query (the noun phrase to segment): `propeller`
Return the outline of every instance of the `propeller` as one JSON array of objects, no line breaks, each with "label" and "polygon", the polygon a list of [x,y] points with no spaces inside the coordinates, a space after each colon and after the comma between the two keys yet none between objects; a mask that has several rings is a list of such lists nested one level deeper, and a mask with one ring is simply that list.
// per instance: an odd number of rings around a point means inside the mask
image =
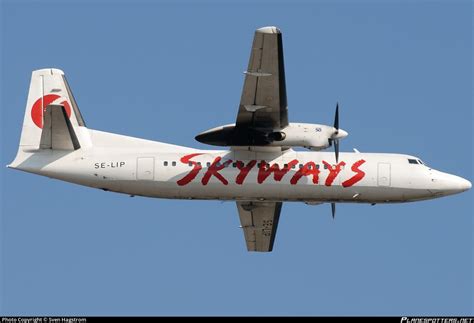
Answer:
[{"label": "propeller", "polygon": [[[334,143],[335,155],[336,164],[338,163],[339,155],[339,140],[340,136],[339,123],[339,106],[337,102],[336,107],[334,123],[334,128],[335,130],[331,137],[331,141]],[[332,218],[335,219],[336,209],[336,204],[335,202],[331,202],[331,204]],[[342,129],[341,133],[342,137],[345,137],[347,134]]]},{"label": "propeller", "polygon": [[[338,164],[339,156],[339,140],[346,137],[349,134],[344,130],[339,128],[339,105],[337,101],[334,120],[333,131],[330,135],[328,139],[328,143],[331,147],[334,143],[335,156],[336,164]],[[336,213],[336,204],[335,202],[331,202],[331,207],[332,217],[334,220]]]},{"label": "propeller", "polygon": [[335,154],[336,164],[338,163],[339,153],[339,137],[338,139],[339,131],[339,107],[338,102],[336,106],[334,125],[335,131],[333,134],[331,139],[334,143]]}]

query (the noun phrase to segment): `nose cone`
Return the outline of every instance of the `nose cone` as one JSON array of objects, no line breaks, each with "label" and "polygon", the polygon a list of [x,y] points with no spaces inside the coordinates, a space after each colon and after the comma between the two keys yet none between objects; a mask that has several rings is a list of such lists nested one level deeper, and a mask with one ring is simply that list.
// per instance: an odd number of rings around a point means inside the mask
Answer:
[{"label": "nose cone", "polygon": [[337,134],[333,136],[333,139],[340,139],[344,138],[348,136],[348,134],[345,130],[341,129],[339,129]]},{"label": "nose cone", "polygon": [[449,182],[450,190],[456,193],[458,193],[463,192],[468,190],[472,187],[471,182],[461,177],[451,175],[449,179]]},{"label": "nose cone", "polygon": [[471,182],[461,177],[449,174],[442,173],[442,175],[438,177],[434,182],[437,183],[438,189],[448,195],[460,193],[471,189],[472,185]]},{"label": "nose cone", "polygon": [[461,178],[460,179],[460,186],[462,191],[466,191],[472,188],[472,186],[471,182],[465,179]]}]

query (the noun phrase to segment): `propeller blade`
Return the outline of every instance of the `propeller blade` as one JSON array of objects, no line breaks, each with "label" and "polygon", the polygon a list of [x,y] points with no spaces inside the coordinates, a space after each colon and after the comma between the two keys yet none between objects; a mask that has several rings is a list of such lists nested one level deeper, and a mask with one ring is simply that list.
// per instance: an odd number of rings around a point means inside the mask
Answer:
[{"label": "propeller blade", "polygon": [[332,141],[334,142],[334,146],[335,152],[336,163],[338,163],[339,153],[339,140],[337,137],[337,136],[339,133],[339,105],[337,102],[336,107],[334,123],[335,132],[334,133],[332,136],[333,137]]},{"label": "propeller blade", "polygon": [[332,215],[333,219],[335,218],[336,208],[336,203],[332,202],[331,205]]}]

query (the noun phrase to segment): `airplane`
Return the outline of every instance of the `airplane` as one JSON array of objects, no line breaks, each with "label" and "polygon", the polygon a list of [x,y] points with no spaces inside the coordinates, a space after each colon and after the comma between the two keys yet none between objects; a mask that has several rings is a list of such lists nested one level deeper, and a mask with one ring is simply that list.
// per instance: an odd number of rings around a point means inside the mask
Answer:
[{"label": "airplane", "polygon": [[[397,203],[427,200],[459,193],[471,189],[471,183],[466,179],[432,169],[417,157],[401,154],[339,152],[339,142],[349,134],[339,127],[339,105],[336,105],[334,125],[327,125],[289,122],[288,114],[281,31],[276,27],[270,26],[255,30],[248,67],[235,123],[217,127],[198,134],[195,139],[201,143],[224,147],[219,150],[202,150],[88,129],[62,70],[51,68],[36,70],[32,74],[18,152],[13,162],[7,167],[72,183],[133,196],[176,199],[235,200],[248,251],[272,252],[283,202],[297,201],[312,205],[330,203],[334,219],[337,203]],[[321,150],[334,146],[334,153]]]}]

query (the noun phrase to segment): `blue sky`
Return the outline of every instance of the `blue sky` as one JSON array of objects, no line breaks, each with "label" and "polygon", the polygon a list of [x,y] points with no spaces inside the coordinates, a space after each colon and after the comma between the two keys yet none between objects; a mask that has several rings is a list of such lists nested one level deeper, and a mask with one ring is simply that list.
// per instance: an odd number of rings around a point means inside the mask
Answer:
[{"label": "blue sky", "polygon": [[[1,1],[1,165],[12,162],[17,149],[31,72],[37,68],[56,67],[64,70],[89,128],[203,148],[193,137],[207,128],[234,122],[255,28],[276,24],[283,32],[290,121],[332,124],[336,100],[341,105],[341,127],[350,133],[341,143],[346,152],[354,147],[366,152],[396,152],[417,155],[432,167],[473,180],[472,83],[472,3],[468,1],[334,1],[155,1],[67,1]],[[473,191],[442,199],[402,205],[339,205],[336,220],[331,219],[329,205],[314,206],[292,203],[284,204],[273,254],[247,254],[235,203],[148,199],[108,193],[1,168],[1,276],[0,313],[10,315],[365,315],[474,315],[473,244]]]}]

